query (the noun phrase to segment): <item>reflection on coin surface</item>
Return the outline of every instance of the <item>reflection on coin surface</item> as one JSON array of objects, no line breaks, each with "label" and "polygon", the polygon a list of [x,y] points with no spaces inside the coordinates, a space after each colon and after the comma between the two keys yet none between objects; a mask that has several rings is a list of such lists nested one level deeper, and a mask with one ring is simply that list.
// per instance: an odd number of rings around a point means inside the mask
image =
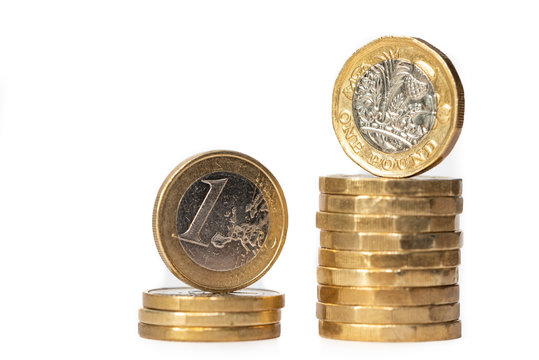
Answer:
[{"label": "reflection on coin surface", "polygon": [[259,311],[279,309],[284,307],[284,295],[275,291],[250,288],[238,290],[230,293],[220,294],[204,291],[188,287],[181,287],[179,288],[163,288],[150,290],[143,293],[143,307],[152,309],[174,311],[182,311],[213,312],[217,311],[226,312],[238,312]]},{"label": "reflection on coin surface", "polygon": [[154,235],[158,249],[167,266],[178,278],[199,289],[220,292],[227,292],[245,287],[260,278],[271,266],[277,258],[284,243],[287,226],[287,211],[284,196],[278,182],[264,166],[255,160],[241,153],[226,151],[214,151],[197,155],[184,161],[167,177],[158,194],[154,210]]},{"label": "reflection on coin surface", "polygon": [[379,176],[399,178],[411,176],[425,171],[434,166],[449,154],[457,140],[463,125],[464,109],[464,92],[458,75],[449,59],[441,52],[423,40],[409,37],[383,37],[368,44],[354,53],[345,64],[336,81],[333,96],[333,125],[338,139],[348,156],[367,171]]}]

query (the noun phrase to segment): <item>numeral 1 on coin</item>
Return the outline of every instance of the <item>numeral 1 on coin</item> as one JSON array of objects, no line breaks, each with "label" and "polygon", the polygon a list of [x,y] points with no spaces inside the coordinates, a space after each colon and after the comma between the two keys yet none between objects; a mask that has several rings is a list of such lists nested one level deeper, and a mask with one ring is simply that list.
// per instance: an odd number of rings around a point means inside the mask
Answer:
[{"label": "numeral 1 on coin", "polygon": [[200,207],[186,232],[179,235],[179,240],[207,247],[210,245],[205,243],[204,243],[200,237],[200,232],[220,195],[228,180],[228,179],[209,180],[202,180],[202,182],[208,184],[210,188]]}]

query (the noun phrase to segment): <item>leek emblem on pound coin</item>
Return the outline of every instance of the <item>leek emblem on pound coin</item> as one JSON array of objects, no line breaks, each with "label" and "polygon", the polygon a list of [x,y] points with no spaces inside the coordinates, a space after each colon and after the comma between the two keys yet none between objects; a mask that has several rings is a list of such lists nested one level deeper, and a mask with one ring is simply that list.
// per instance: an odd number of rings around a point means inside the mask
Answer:
[{"label": "leek emblem on pound coin", "polygon": [[202,290],[228,292],[245,287],[260,278],[271,266],[278,256],[284,243],[287,226],[287,211],[284,196],[277,181],[266,168],[255,160],[243,154],[226,151],[215,151],[198,155],[185,161],[174,170],[165,181],[159,192],[154,210],[154,235],[161,256],[172,272],[183,281]]},{"label": "leek emblem on pound coin", "polygon": [[457,140],[463,124],[464,106],[464,94],[458,75],[449,59],[441,52],[421,39],[402,37],[384,37],[370,43],[357,51],[345,64],[336,81],[333,97],[333,125],[340,143],[349,157],[366,170],[377,176],[400,178],[422,173],[435,165],[448,155]]}]

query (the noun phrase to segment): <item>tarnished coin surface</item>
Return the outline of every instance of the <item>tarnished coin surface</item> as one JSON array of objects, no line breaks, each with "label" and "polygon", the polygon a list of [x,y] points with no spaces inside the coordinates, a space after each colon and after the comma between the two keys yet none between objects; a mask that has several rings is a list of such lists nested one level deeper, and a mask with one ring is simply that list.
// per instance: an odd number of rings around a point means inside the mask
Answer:
[{"label": "tarnished coin surface", "polygon": [[407,342],[432,341],[456,339],[461,337],[461,322],[457,320],[448,322],[428,324],[386,325],[360,324],[355,324],[324,321],[319,321],[319,332],[320,336],[332,339],[359,341],[382,342]]},{"label": "tarnished coin surface", "polygon": [[322,230],[320,233],[320,247],[325,248],[339,250],[389,251],[411,250],[416,251],[446,250],[462,248],[463,238],[462,233],[457,231],[451,232],[415,233],[410,234],[402,233],[371,233],[328,231]]},{"label": "tarnished coin surface", "polygon": [[179,341],[202,342],[221,342],[240,341],[259,340],[275,338],[280,336],[280,323],[256,326],[222,327],[179,327],[152,325],[143,323],[139,323],[138,327],[139,335],[144,338],[156,340]]},{"label": "tarnished coin surface", "polygon": [[333,321],[347,323],[376,324],[413,324],[436,323],[458,320],[460,313],[460,303],[436,305],[408,306],[358,306],[340,305],[318,302],[316,308],[316,315],[319,320]]},{"label": "tarnished coin surface", "polygon": [[360,286],[374,287],[378,286],[383,287],[389,286],[400,287],[426,287],[448,285],[456,284],[458,280],[458,271],[457,267],[451,268],[412,270],[388,269],[347,269],[319,266],[317,267],[317,277],[318,283],[324,285],[339,286],[362,287]]},{"label": "tarnished coin surface", "polygon": [[320,302],[344,305],[407,306],[429,305],[455,303],[459,301],[459,285],[454,285],[427,287],[347,287],[324,285],[318,285],[318,299]]},{"label": "tarnished coin surface", "polygon": [[287,209],[284,195],[275,177],[260,163],[247,155],[230,151],[212,151],[189,158],[176,167],[165,180],[160,189],[155,203],[153,221],[154,236],[160,255],[173,274],[186,283],[203,290],[218,292],[227,292],[246,287],[264,275],[276,260],[284,244],[287,227]]},{"label": "tarnished coin surface", "polygon": [[464,119],[464,91],[458,75],[451,61],[439,50],[421,39],[405,37],[383,37],[368,44],[357,51],[347,60],[336,81],[333,96],[333,126],[341,146],[350,158],[366,170],[378,176],[398,178],[407,177],[424,172],[442,161],[454,147],[462,128]]},{"label": "tarnished coin surface", "polygon": [[462,197],[407,197],[373,196],[361,195],[355,196],[347,195],[319,194],[319,211],[355,214],[376,215],[386,214],[399,215],[454,215],[462,213],[463,205],[463,201]]},{"label": "tarnished coin surface", "polygon": [[279,309],[284,307],[284,294],[274,291],[250,288],[238,290],[230,293],[222,294],[207,292],[188,287],[181,287],[179,288],[162,288],[149,290],[143,293],[143,305],[145,308],[161,310],[185,312],[252,312]]},{"label": "tarnished coin surface", "polygon": [[211,327],[222,327],[251,326],[273,324],[279,322],[281,318],[281,313],[280,309],[274,310],[259,311],[253,312],[198,312],[181,312],[158,310],[144,308],[139,310],[139,320],[141,323],[164,326]]},{"label": "tarnished coin surface", "polygon": [[457,215],[449,216],[424,216],[402,215],[365,215],[321,212],[316,212],[316,226],[321,229],[330,231],[369,232],[382,232],[394,233],[398,232],[409,233],[439,232],[450,231],[455,231],[459,229],[459,219]]},{"label": "tarnished coin surface", "polygon": [[330,267],[355,269],[356,268],[386,268],[411,269],[434,268],[455,267],[460,265],[460,249],[439,251],[360,251],[338,250],[320,248],[319,251],[319,265]]},{"label": "tarnished coin surface", "polygon": [[369,196],[422,197],[455,196],[460,196],[462,193],[462,180],[457,178],[452,178],[420,176],[409,179],[396,179],[376,177],[371,175],[351,175],[335,174],[337,175],[319,176],[319,189],[321,193],[326,194]]}]

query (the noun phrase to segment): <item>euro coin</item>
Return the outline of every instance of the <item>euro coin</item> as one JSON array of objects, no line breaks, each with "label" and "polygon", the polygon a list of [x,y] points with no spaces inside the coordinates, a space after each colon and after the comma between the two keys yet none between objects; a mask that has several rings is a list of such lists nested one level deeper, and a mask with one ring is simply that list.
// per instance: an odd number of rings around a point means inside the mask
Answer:
[{"label": "euro coin", "polygon": [[363,286],[372,287],[376,286],[415,287],[424,287],[448,285],[456,284],[458,280],[458,272],[457,268],[428,269],[416,270],[384,269],[346,269],[318,266],[317,271],[318,284],[337,286],[345,286],[358,287]]},{"label": "euro coin", "polygon": [[409,179],[396,179],[375,177],[371,175],[330,175],[319,177],[319,188],[320,192],[326,194],[349,195],[392,196],[407,197],[461,196],[462,192],[462,179],[420,176]]},{"label": "euro coin", "polygon": [[276,291],[248,288],[225,294],[217,294],[187,287],[181,287],[179,288],[163,288],[150,290],[143,293],[143,304],[144,308],[159,310],[186,312],[253,312],[279,309],[284,307],[284,295]]},{"label": "euro coin", "polygon": [[384,325],[360,324],[354,324],[324,321],[319,321],[319,334],[323,337],[333,339],[359,341],[382,342],[405,342],[434,341],[455,339],[461,337],[461,322],[457,320],[448,322],[428,324]]},{"label": "euro coin", "polygon": [[281,315],[280,310],[272,310],[253,312],[178,312],[147,309],[139,309],[139,320],[141,323],[165,326],[194,327],[224,327],[247,326],[263,325],[276,323],[280,321]]},{"label": "euro coin", "polygon": [[275,338],[280,336],[280,323],[256,326],[228,327],[175,327],[154,325],[139,323],[138,327],[139,335],[144,338],[157,340],[180,341],[203,342],[224,342],[237,341],[258,340]]},{"label": "euro coin", "polygon": [[408,306],[429,305],[445,304],[454,303],[459,301],[459,286],[455,285],[428,287],[346,287],[322,285],[318,285],[318,300],[321,302],[342,305]]},{"label": "euro coin", "polygon": [[260,163],[247,155],[230,151],[211,151],[191,157],[176,167],[165,180],[158,193],[154,208],[153,219],[154,238],[161,257],[172,273],[187,284],[202,290],[217,292],[228,292],[246,287],[260,278],[269,270],[278,257],[284,244],[287,227],[287,209],[284,195],[275,177]]},{"label": "euro coin", "polygon": [[399,197],[377,196],[359,196],[320,194],[319,199],[319,211],[328,212],[374,215],[388,214],[395,215],[452,215],[461,214],[463,207],[463,201],[462,197]]},{"label": "euro coin", "polygon": [[442,161],[452,150],[462,129],[464,118],[464,91],[458,75],[450,60],[440,51],[421,39],[405,37],[383,37],[368,44],[354,53],[345,64],[336,81],[333,94],[332,114],[334,130],[344,151],[353,161],[374,175],[395,178],[409,177],[424,172]]},{"label": "euro coin", "polygon": [[418,251],[447,250],[462,248],[462,233],[458,231],[452,232],[422,233],[407,234],[403,233],[377,233],[329,231],[322,230],[320,233],[320,247],[325,248],[339,250],[389,251]]},{"label": "euro coin", "polygon": [[459,303],[436,305],[410,306],[357,306],[337,305],[317,302],[316,311],[317,318],[321,320],[348,323],[375,324],[413,324],[436,323],[458,320],[460,313],[460,308]]},{"label": "euro coin", "polygon": [[352,232],[386,232],[390,233],[397,232],[410,233],[456,231],[459,227],[459,221],[458,216],[424,216],[402,215],[365,215],[317,212],[316,215],[316,226],[322,230]]},{"label": "euro coin", "polygon": [[413,252],[415,251],[385,252],[349,251],[325,249],[319,249],[319,265],[328,267],[347,268],[388,268],[411,269],[432,268],[455,267],[460,264],[460,250],[432,251],[427,251]]}]

